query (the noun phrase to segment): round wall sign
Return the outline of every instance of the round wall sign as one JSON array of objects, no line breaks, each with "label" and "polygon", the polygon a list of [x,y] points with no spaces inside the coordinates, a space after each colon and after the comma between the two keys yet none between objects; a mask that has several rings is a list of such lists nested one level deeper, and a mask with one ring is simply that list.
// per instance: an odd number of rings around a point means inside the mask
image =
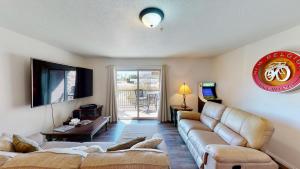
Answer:
[{"label": "round wall sign", "polygon": [[265,56],[258,61],[255,65],[253,69],[252,75],[255,82],[259,87],[265,90],[272,92],[282,92],[289,91],[296,88],[300,83],[300,55],[296,53],[287,51],[276,51]]}]

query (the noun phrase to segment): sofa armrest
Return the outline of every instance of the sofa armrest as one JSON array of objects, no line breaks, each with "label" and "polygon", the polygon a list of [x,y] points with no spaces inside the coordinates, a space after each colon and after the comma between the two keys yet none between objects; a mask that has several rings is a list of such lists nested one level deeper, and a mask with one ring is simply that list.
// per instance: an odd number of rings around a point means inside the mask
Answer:
[{"label": "sofa armrest", "polygon": [[263,152],[259,151],[258,150],[245,147],[226,145],[222,145],[213,144],[205,146],[204,165],[212,166],[212,162],[215,166],[221,166],[222,163],[224,167],[225,166],[229,164],[233,166],[237,165],[240,166],[252,165],[263,166],[268,166],[265,168],[276,169],[278,168],[278,166],[268,155]]},{"label": "sofa armrest", "polygon": [[186,111],[178,111],[177,114],[177,120],[180,121],[182,119],[199,120],[200,122],[200,115],[202,115],[198,112]]}]

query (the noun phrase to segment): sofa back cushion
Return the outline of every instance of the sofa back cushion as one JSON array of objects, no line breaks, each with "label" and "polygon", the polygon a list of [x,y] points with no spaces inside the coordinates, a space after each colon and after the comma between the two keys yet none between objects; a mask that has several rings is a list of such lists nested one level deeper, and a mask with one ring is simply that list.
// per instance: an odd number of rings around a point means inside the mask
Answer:
[{"label": "sofa back cushion", "polygon": [[29,153],[18,155],[12,158],[5,162],[1,169],[18,169],[22,168],[41,169],[56,169],[60,168],[67,169],[77,169],[79,168],[81,164],[82,158],[80,155],[60,154],[53,153],[47,152],[37,152],[33,153]]},{"label": "sofa back cushion", "polygon": [[221,123],[238,134],[245,138],[247,142],[246,146],[252,148],[256,149],[260,149],[268,142],[272,135],[274,131],[274,129],[272,125],[268,120],[246,112],[241,110],[228,107],[227,107],[223,114],[221,119]]},{"label": "sofa back cushion", "polygon": [[7,156],[4,156],[0,155],[0,167],[7,161],[11,158]]},{"label": "sofa back cushion", "polygon": [[221,123],[218,123],[216,127],[214,128],[214,132],[218,134],[221,138],[227,142],[228,144],[236,146],[246,146],[247,142],[242,136],[230,129]]},{"label": "sofa back cushion", "polygon": [[200,117],[200,121],[213,130],[217,124],[219,122],[226,107],[224,105],[207,101],[204,106]]}]

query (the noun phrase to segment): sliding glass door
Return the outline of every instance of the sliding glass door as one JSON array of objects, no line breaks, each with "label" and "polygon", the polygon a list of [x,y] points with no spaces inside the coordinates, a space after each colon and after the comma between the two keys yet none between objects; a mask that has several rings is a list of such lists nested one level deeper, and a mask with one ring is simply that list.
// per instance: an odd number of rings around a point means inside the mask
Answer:
[{"label": "sliding glass door", "polygon": [[121,119],[156,119],[158,115],[159,102],[160,98],[160,70],[152,69],[150,70],[139,69],[135,70],[117,70],[117,90],[116,94],[118,109],[118,117]]}]

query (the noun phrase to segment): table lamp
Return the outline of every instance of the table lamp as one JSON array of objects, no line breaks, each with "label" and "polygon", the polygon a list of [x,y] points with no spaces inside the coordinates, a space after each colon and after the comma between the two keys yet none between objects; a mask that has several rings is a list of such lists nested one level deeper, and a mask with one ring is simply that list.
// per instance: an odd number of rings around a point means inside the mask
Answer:
[{"label": "table lamp", "polygon": [[187,108],[186,101],[186,95],[193,93],[192,92],[189,86],[187,85],[185,84],[187,83],[184,83],[180,86],[179,91],[178,93],[182,95],[183,95],[183,103],[182,108]]}]

